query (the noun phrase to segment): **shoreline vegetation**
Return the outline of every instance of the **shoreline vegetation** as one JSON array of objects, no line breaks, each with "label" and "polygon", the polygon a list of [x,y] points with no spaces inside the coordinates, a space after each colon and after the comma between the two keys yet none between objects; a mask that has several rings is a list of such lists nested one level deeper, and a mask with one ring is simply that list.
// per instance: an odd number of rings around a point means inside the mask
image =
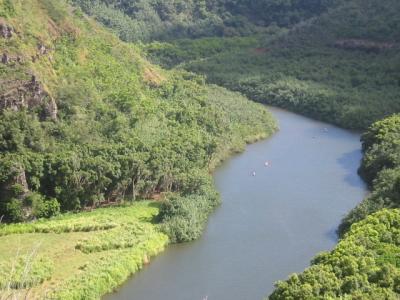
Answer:
[{"label": "shoreline vegetation", "polygon": [[0,229],[0,260],[1,266],[0,299],[96,299],[112,290],[121,284],[132,274],[141,269],[143,265],[148,263],[152,257],[164,250],[168,243],[168,237],[157,229],[153,221],[158,213],[158,203],[148,201],[135,203],[113,208],[103,208],[88,212],[62,215],[49,220],[42,220],[32,223],[3,225]]},{"label": "shoreline vegetation", "polygon": [[[350,129],[367,130],[362,138],[364,155],[360,173],[372,188],[372,194],[345,217],[339,229],[341,241],[332,252],[319,254],[305,272],[278,283],[270,299],[397,299],[400,292],[399,229],[400,225],[399,206],[400,126],[396,113],[400,112],[399,17],[400,5],[397,0],[316,1],[312,7],[303,1],[292,1],[286,5],[274,5],[267,1],[187,1],[186,7],[173,2],[121,1],[114,5],[108,0],[31,0],[0,0],[0,48],[4,50],[0,67],[1,84],[0,155],[0,214],[3,222],[14,223],[0,226],[0,300],[9,295],[61,299],[93,299],[111,291],[169,243],[190,241],[200,237],[209,215],[219,203],[219,196],[212,183],[210,172],[222,161],[234,153],[242,151],[247,143],[272,135],[278,127],[266,108],[247,99],[274,105]],[[122,198],[126,205],[83,212],[79,211],[114,202]],[[166,199],[159,202],[138,201],[162,193]],[[98,24],[95,19],[112,30],[114,35]]]},{"label": "shoreline vegetation", "polygon": [[[190,241],[200,237],[209,215],[221,201],[213,185],[210,172],[223,160],[245,148],[246,144],[271,135],[278,129],[275,121],[265,107],[251,101],[239,94],[217,86],[205,84],[203,77],[181,70],[164,70],[147,61],[139,47],[123,42],[65,1],[51,0],[16,1],[0,0],[0,48],[8,50],[0,66],[2,102],[0,124],[0,234],[0,299],[15,298],[44,299],[97,299],[116,288],[170,243]],[[144,201],[160,193],[164,198],[160,201]]]},{"label": "shoreline vegetation", "polygon": [[[399,150],[397,146],[400,132],[394,114],[400,112],[399,71],[399,15],[400,7],[398,1],[357,0],[347,1],[318,1],[317,11],[312,11],[304,18],[304,8],[311,9],[305,1],[292,1],[276,7],[270,7],[267,0],[242,6],[252,7],[257,13],[248,21],[245,9],[229,10],[237,7],[227,0],[216,2],[229,6],[221,9],[226,13],[220,21],[223,29],[219,34],[203,31],[197,36],[183,29],[180,35],[150,37],[141,47],[151,61],[168,69],[183,69],[207,76],[207,82],[220,85],[242,93],[252,100],[277,106],[349,129],[365,131],[362,139],[364,152],[360,173],[372,190],[371,194],[365,199],[344,218],[339,228],[340,242],[332,252],[323,254],[315,258],[310,269],[283,282],[279,282],[270,299],[322,299],[330,298],[395,299],[400,294],[399,283],[398,236],[399,220],[398,213],[400,193],[398,181]],[[129,22],[147,22],[140,18],[140,9],[132,15],[128,4],[122,2],[116,6],[84,7],[85,11],[111,28],[125,40],[131,40],[123,23],[116,27],[112,17],[113,11],[122,12]],[[184,24],[193,24],[200,20],[208,23],[221,6],[217,7],[211,5],[207,14],[200,16],[184,12],[192,18]],[[175,21],[180,22],[179,10],[167,10],[168,19],[163,20],[173,27]],[[154,13],[155,18],[165,12],[161,8],[149,7]],[[238,11],[241,18],[241,24],[230,22]],[[261,31],[253,27],[255,21],[263,24]],[[244,34],[239,28],[250,30]],[[294,23],[286,22],[296,19]],[[176,26],[178,32],[182,27]]]}]

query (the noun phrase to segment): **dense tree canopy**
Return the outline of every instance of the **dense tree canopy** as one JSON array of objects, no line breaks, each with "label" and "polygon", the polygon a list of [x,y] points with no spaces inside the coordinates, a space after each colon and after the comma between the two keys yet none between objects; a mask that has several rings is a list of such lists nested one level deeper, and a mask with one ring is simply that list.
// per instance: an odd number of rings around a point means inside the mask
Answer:
[{"label": "dense tree canopy", "polygon": [[359,171],[361,175],[372,188],[371,194],[365,199],[345,217],[339,229],[342,234],[349,229],[350,225],[383,208],[400,208],[400,115],[397,114],[377,122],[372,125],[362,136],[362,142],[364,154],[361,166]]},{"label": "dense tree canopy", "polygon": [[[278,284],[270,299],[398,299],[400,292],[399,254],[400,202],[400,116],[392,114],[400,112],[400,34],[400,2],[396,0],[189,0],[64,0],[0,0],[0,48],[4,49],[0,69],[0,220],[10,222],[53,216],[64,211],[75,211],[125,199],[132,200],[166,195],[158,216],[160,227],[174,243],[193,240],[201,234],[208,215],[220,201],[208,173],[231,152],[243,149],[245,143],[271,134],[276,128],[271,116],[262,106],[250,102],[241,95],[207,83],[214,83],[244,94],[255,101],[275,105],[348,128],[368,129],[362,137],[364,155],[360,173],[372,189],[371,194],[345,217],[340,228],[341,240],[335,250],[317,256],[309,269]],[[94,17],[124,40],[147,43],[125,44],[86,15]],[[172,70],[167,71],[150,63],[144,56]]]},{"label": "dense tree canopy", "polygon": [[[398,49],[400,16],[400,5],[398,1],[354,0],[344,2],[336,1],[334,6],[317,18],[312,18],[288,30],[277,26],[268,26],[261,34],[243,37],[225,38],[209,38],[193,40],[185,39],[147,45],[146,49],[152,59],[166,67],[178,67],[206,75],[208,81],[243,93],[251,99],[296,111],[314,118],[330,122],[346,128],[365,129],[374,122],[395,112],[400,112],[399,90],[400,58]],[[264,1],[271,4],[275,1]]]},{"label": "dense tree canopy", "polygon": [[[89,206],[94,207],[104,202],[151,197],[155,194],[184,190],[194,179],[192,174],[197,174],[199,182],[217,162],[231,151],[243,148],[246,140],[268,135],[273,132],[275,125],[265,108],[248,101],[241,96],[216,87],[206,86],[202,77],[179,71],[167,72],[148,63],[134,45],[124,44],[75,10],[72,15],[63,1],[37,0],[28,5],[19,0],[11,4],[16,14],[7,18],[7,23],[21,33],[8,39],[0,39],[1,45],[9,50],[11,55],[19,54],[25,58],[23,63],[0,64],[4,95],[11,95],[5,101],[0,120],[0,214],[4,221],[16,221],[55,214],[60,211],[79,210]],[[213,190],[211,183],[206,180],[204,190],[207,206],[216,206],[215,196],[207,197]],[[57,116],[52,119],[45,114],[46,104],[51,97],[58,107],[52,111]],[[32,90],[33,95],[12,94],[13,89],[20,84],[24,84],[19,90]],[[7,107],[8,103],[15,103],[26,99],[29,107]],[[41,51],[46,48],[31,62],[25,57],[31,52]],[[199,214],[205,215],[209,208],[201,207]],[[53,32],[46,29],[46,24],[54,24]],[[35,104],[41,98],[43,105]],[[205,217],[198,222],[203,225]],[[30,80],[29,74],[35,74]],[[26,76],[26,83],[21,83]]]},{"label": "dense tree canopy", "polygon": [[137,0],[133,1],[121,0],[72,0],[74,4],[79,5],[87,13],[94,16],[98,20],[118,33],[121,38],[128,41],[166,40],[188,37],[193,38],[208,36],[224,36],[245,35],[262,31],[264,27],[273,24],[284,27],[288,27],[325,11],[336,2],[332,0],[259,0],[255,1],[245,0],[192,0],[188,1],[164,0]]}]

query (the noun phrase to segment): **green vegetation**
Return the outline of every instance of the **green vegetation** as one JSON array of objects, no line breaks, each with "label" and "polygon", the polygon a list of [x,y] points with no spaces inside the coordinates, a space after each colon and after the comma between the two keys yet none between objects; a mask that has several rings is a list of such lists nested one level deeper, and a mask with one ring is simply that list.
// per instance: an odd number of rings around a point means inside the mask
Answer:
[{"label": "green vegetation", "polygon": [[[267,110],[236,93],[206,83],[213,83],[241,93],[258,102],[275,105],[351,129],[369,129],[362,137],[364,156],[360,172],[372,189],[372,193],[344,219],[340,229],[342,240],[332,252],[319,255],[305,272],[277,285],[270,299],[397,299],[400,292],[399,232],[400,162],[399,151],[400,119],[398,115],[382,119],[400,111],[400,13],[400,2],[396,0],[256,0],[183,1],[135,0],[69,0],[78,7],[72,8],[66,1],[46,0],[0,0],[0,49],[4,49],[0,71],[0,218],[8,223],[29,220],[35,222],[1,225],[0,233],[1,294],[32,293],[31,298],[40,298],[45,293],[57,299],[95,299],[117,285],[170,242],[190,241],[200,236],[209,214],[220,203],[209,173],[230,154],[243,150],[245,144],[270,135],[277,128]],[[131,206],[97,210],[89,213],[59,214],[152,197],[165,198],[160,204],[136,203]],[[149,44],[125,44],[84,14],[90,14],[125,41],[153,42]],[[150,63],[145,57],[171,70],[164,70]],[[15,247],[21,247],[20,255],[15,256]]]},{"label": "green vegetation", "polygon": [[339,243],[334,250],[328,253],[323,253],[314,258],[312,266],[300,275],[293,274],[286,282],[278,282],[275,290],[269,299],[273,300],[282,299],[289,300],[302,299],[398,299],[400,292],[400,210],[383,210],[352,226],[350,230]]},{"label": "green vegetation", "polygon": [[361,175],[372,188],[371,194],[365,199],[345,217],[338,231],[342,234],[349,229],[350,225],[363,219],[370,214],[384,208],[400,208],[400,202],[400,115],[394,115],[375,123],[364,133],[361,139],[363,147],[364,155],[361,166],[359,171]]},{"label": "green vegetation", "polygon": [[133,1],[125,0],[71,0],[74,4],[79,5],[85,12],[117,33],[122,40],[133,41],[168,40],[182,38],[194,38],[216,36],[228,36],[247,35],[262,32],[269,25],[276,24],[282,27],[288,27],[325,11],[335,4],[335,0],[276,0],[272,1],[260,0],[188,0],[184,1],[168,0],[137,0]]},{"label": "green vegetation", "polygon": [[206,75],[208,81],[242,93],[256,101],[286,108],[314,118],[326,121],[351,129],[366,129],[371,123],[400,110],[399,93],[399,82],[400,57],[398,52],[400,18],[398,12],[400,8],[398,1],[352,0],[335,6],[319,17],[300,23],[289,30],[275,26],[270,26],[264,29],[264,33],[256,36],[246,37],[170,41],[164,44],[156,43],[144,47],[153,61],[168,67],[175,66]]},{"label": "green vegetation", "polygon": [[41,284],[46,280],[50,280],[53,269],[52,263],[49,259],[45,258],[39,258],[35,257],[35,253],[31,253],[31,255],[20,256],[13,258],[13,261],[9,261],[5,263],[0,264],[1,268],[0,279],[0,290],[5,290],[16,289],[16,290],[28,288]]},{"label": "green vegetation", "polygon": [[399,151],[400,139],[400,115],[394,115],[375,123],[362,135],[362,139],[364,155],[361,167],[359,172],[371,186],[372,190],[371,194],[366,198],[344,218],[339,228],[341,240],[336,248],[331,253],[323,253],[314,258],[312,266],[301,274],[294,274],[286,281],[276,283],[276,289],[269,299],[273,300],[284,299],[398,299],[400,292],[400,224],[400,167]]},{"label": "green vegetation", "polygon": [[[153,256],[162,251],[168,242],[167,236],[161,233],[152,222],[158,213],[158,204],[153,202],[138,202],[132,205],[110,208],[103,208],[88,212],[63,215],[50,220],[40,220],[41,230],[37,231],[37,224],[17,224],[3,225],[0,229],[0,298],[5,299],[11,295],[29,299],[43,299],[51,295],[51,299],[96,299],[121,284],[128,276],[136,271]],[[112,227],[98,228],[99,223],[109,223],[113,220]],[[86,224],[84,230],[75,230],[78,224]],[[55,224],[64,229],[55,231]],[[20,230],[24,225],[26,230]]]},{"label": "green vegetation", "polygon": [[168,192],[178,193],[195,180],[191,174],[205,174],[230,153],[242,149],[246,141],[268,136],[277,128],[266,109],[224,89],[205,85],[201,77],[182,71],[165,71],[152,65],[141,57],[141,51],[134,45],[124,43],[61,1],[37,0],[26,4],[21,1],[12,2],[16,15],[8,17],[5,22],[15,33],[9,38],[0,39],[0,44],[9,51],[10,62],[0,65],[4,103],[0,121],[0,216],[4,215],[3,221],[13,222],[57,215],[61,211],[78,211],[86,207],[94,207],[124,199],[134,200]]},{"label": "green vegetation", "polygon": [[[0,233],[0,298],[10,297],[36,299],[96,299],[119,285],[170,242],[192,241],[201,234],[209,214],[220,201],[209,174],[219,162],[235,152],[243,150],[246,143],[270,136],[277,128],[269,112],[261,105],[253,103],[242,96],[219,87],[206,85],[203,77],[181,70],[166,71],[148,62],[139,47],[123,42],[66,2],[57,0],[1,1],[0,46],[5,51],[0,64]],[[160,199],[161,204],[137,201],[150,198]],[[98,208],[126,203],[130,205],[111,208]]]}]

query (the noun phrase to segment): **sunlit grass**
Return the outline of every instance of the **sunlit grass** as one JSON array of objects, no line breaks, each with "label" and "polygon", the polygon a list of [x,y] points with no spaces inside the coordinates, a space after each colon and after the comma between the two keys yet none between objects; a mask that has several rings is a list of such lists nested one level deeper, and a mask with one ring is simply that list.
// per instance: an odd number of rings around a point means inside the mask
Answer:
[{"label": "sunlit grass", "polygon": [[[153,219],[158,213],[158,208],[156,203],[146,201],[120,207],[99,209],[91,212],[85,212],[77,214],[66,214],[50,220],[42,220],[35,223],[23,224],[3,225],[0,229],[0,277],[0,299],[6,299],[9,295],[20,296],[15,298],[42,299],[47,294],[56,299],[76,299],[73,297],[82,297],[88,299],[98,298],[120,284],[131,274],[139,269],[152,256],[163,250],[169,239],[157,230],[155,225],[151,223]],[[52,230],[55,229],[75,228],[76,224],[85,224],[85,230]],[[99,227],[99,224],[113,224],[112,227]],[[40,227],[40,232],[34,231]]]}]

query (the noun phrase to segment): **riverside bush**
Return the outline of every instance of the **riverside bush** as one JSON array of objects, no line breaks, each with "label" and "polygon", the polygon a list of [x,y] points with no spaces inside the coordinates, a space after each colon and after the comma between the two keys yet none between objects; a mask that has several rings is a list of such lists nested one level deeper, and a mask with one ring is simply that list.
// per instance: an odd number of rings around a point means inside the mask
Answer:
[{"label": "riverside bush", "polygon": [[120,249],[136,247],[153,234],[153,226],[146,224],[138,223],[126,225],[124,225],[101,233],[88,239],[82,240],[76,244],[75,248],[85,253],[97,252],[115,249]]},{"label": "riverside bush", "polygon": [[400,208],[400,148],[400,115],[397,114],[372,124],[366,132],[362,136],[361,140],[364,154],[361,166],[359,170],[360,175],[365,179],[372,189],[372,193],[358,205],[348,213],[341,223],[338,231],[341,235],[349,229],[352,224],[361,220],[367,216],[384,208]]},{"label": "riverside bush", "polygon": [[210,204],[209,199],[203,195],[193,195],[188,197],[176,196],[169,199],[160,207],[161,230],[169,236],[171,242],[176,243],[192,241],[198,238],[203,231],[209,214],[212,210],[214,206]]}]

